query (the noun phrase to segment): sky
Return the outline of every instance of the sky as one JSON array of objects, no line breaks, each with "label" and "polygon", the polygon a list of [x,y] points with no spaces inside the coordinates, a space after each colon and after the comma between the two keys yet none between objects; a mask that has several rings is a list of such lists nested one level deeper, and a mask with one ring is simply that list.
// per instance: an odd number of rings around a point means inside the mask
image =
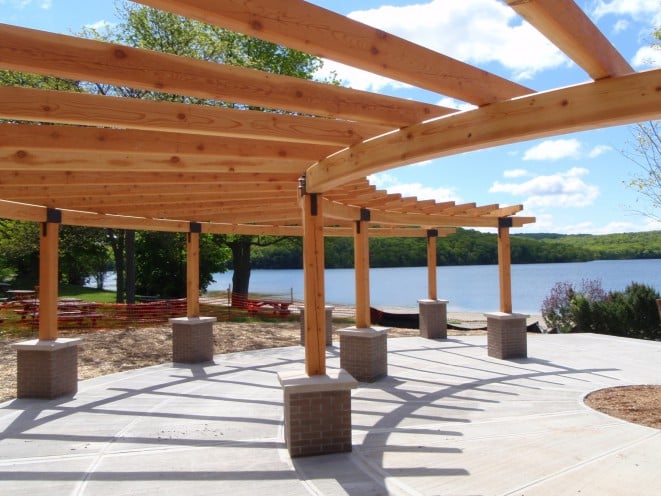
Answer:
[{"label": "sky", "polygon": [[[635,126],[619,126],[594,131],[575,133],[471,152],[389,170],[369,177],[372,184],[393,193],[440,201],[473,202],[479,204],[524,205],[523,215],[536,217],[537,221],[515,232],[551,232],[569,234],[603,234],[661,229],[661,223],[639,213],[649,208],[641,195],[626,184],[643,172],[629,157],[635,136]],[[539,91],[589,82],[589,76],[522,20],[502,0],[313,0],[316,4],[379,28]],[[578,0],[581,7],[636,70],[661,67],[661,50],[651,49],[652,32],[661,25],[661,0]],[[83,26],[100,26],[117,22],[113,0],[0,0],[0,22],[67,34],[79,32]],[[320,78],[334,70],[346,86],[465,110],[469,108],[463,103],[326,60]]]}]

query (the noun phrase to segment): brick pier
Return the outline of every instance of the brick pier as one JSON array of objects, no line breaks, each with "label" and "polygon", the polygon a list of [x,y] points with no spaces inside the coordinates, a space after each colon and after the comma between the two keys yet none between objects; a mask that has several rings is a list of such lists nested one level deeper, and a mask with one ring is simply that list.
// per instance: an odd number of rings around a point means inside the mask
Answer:
[{"label": "brick pier", "polygon": [[527,357],[527,315],[521,314],[514,314],[499,312],[485,314],[487,318],[487,334],[488,356],[500,359],[519,358],[523,358]]},{"label": "brick pier", "polygon": [[336,370],[320,376],[308,376],[302,372],[279,372],[278,377],[284,393],[284,407],[285,441],[291,457],[309,456],[351,451],[351,389],[357,387],[357,382],[344,370]]},{"label": "brick pier", "polygon": [[390,328],[380,327],[359,328],[349,327],[337,331],[340,337],[340,366],[357,380],[363,382],[373,382],[387,374],[387,334]]},{"label": "brick pier", "polygon": [[77,348],[81,340],[77,339],[60,338],[55,340],[33,340],[17,343],[13,345],[17,352],[17,398],[48,399],[53,399],[64,396],[74,395],[77,391],[78,380],[77,371]]},{"label": "brick pier", "polygon": [[218,320],[214,317],[199,317],[193,318],[185,317],[183,318],[175,318],[169,319],[173,329],[173,362],[178,363],[200,363],[212,361],[214,352],[213,329],[213,324]]}]

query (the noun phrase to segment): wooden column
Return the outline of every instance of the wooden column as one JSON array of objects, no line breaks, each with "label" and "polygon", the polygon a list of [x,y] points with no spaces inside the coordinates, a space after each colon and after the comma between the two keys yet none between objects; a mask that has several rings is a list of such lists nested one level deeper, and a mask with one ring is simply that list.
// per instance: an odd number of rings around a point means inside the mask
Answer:
[{"label": "wooden column", "polygon": [[56,340],[58,336],[57,303],[58,295],[58,257],[59,235],[59,223],[61,219],[61,212],[57,210],[48,210],[48,221],[41,224],[40,237],[40,256],[39,267],[40,273],[39,280],[39,340]]},{"label": "wooden column", "polygon": [[324,273],[324,247],[322,203],[318,194],[302,194],[303,216],[303,257],[304,279],[305,359],[307,376],[325,375],[326,373],[325,300]]},{"label": "wooden column", "polygon": [[500,311],[506,313],[512,313],[511,267],[511,253],[510,234],[509,230],[512,225],[511,218],[499,218],[498,235],[498,251],[499,273],[500,305]]},{"label": "wooden column", "polygon": [[437,300],[437,243],[438,231],[431,229],[427,231],[427,258],[428,280],[428,299],[433,300]]},{"label": "wooden column", "polygon": [[190,231],[187,238],[187,317],[194,318],[200,316],[199,299],[199,276],[200,254],[200,248],[199,244],[200,238],[200,224],[191,222]]},{"label": "wooden column", "polygon": [[354,237],[354,255],[355,277],[356,307],[356,328],[369,328],[371,325],[370,308],[369,261],[369,248],[368,223],[363,220],[355,222]]}]

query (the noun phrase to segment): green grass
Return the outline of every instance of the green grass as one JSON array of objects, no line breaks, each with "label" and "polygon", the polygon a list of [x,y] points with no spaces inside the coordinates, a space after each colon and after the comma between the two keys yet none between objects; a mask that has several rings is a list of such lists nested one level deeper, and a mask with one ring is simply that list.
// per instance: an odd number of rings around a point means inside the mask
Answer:
[{"label": "green grass", "polygon": [[84,301],[103,303],[115,303],[116,299],[116,292],[112,291],[101,290],[86,287],[65,285],[60,287],[58,291],[58,297],[78,298]]}]

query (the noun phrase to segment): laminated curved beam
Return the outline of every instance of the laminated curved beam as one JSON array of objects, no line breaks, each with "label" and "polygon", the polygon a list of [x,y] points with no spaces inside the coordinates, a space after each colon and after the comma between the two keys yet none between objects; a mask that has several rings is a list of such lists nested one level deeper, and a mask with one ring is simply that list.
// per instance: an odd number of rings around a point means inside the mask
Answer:
[{"label": "laminated curved beam", "polygon": [[419,124],[355,145],[321,161],[309,168],[306,174],[306,188],[309,193],[320,193],[354,179],[400,166],[459,153],[566,133],[637,122],[657,118],[661,115],[661,68],[517,98]]},{"label": "laminated curved beam", "polygon": [[478,105],[483,105],[530,93],[530,89],[398,37],[301,0],[276,1],[268,0],[138,0],[143,4],[215,25],[322,57],[327,58],[374,73]]}]

